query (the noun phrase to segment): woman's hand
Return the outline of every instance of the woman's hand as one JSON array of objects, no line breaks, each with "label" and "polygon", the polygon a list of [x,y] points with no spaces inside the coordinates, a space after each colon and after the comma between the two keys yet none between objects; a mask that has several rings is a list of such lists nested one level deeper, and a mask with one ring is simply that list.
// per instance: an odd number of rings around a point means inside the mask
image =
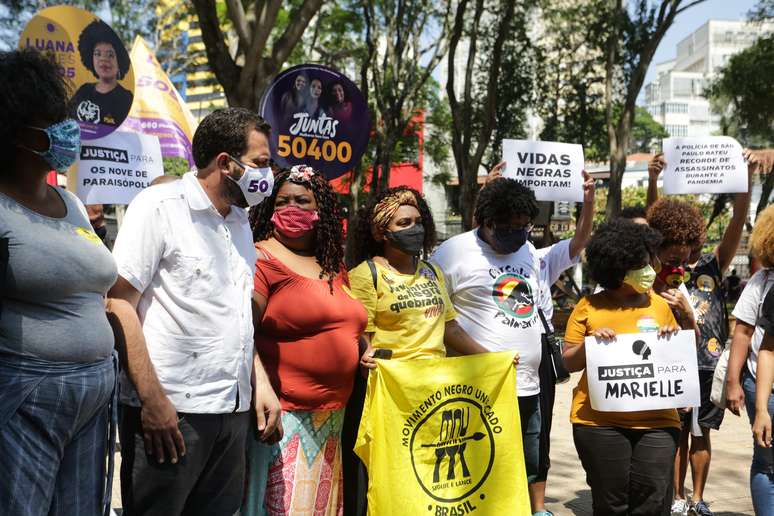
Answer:
[{"label": "woman's hand", "polygon": [[660,294],[667,302],[672,310],[677,312],[680,316],[680,320],[693,323],[694,317],[694,313],[689,301],[678,289],[668,289]]},{"label": "woman's hand", "polygon": [[756,411],[755,417],[752,429],[755,442],[760,446],[766,448],[771,448],[772,432],[772,426],[770,414],[766,411]]},{"label": "woman's hand", "polygon": [[745,396],[744,391],[741,385],[738,381],[734,381],[726,380],[726,408],[736,415],[741,417],[741,411],[744,406],[745,400]]},{"label": "woman's hand", "polygon": [[516,353],[513,360],[513,365],[516,366],[518,365],[520,360],[520,356],[518,352],[516,352]]},{"label": "woman's hand", "polygon": [[665,325],[658,329],[658,337],[670,337],[677,334],[680,330],[679,326],[669,324],[671,325]]},{"label": "woman's hand", "polygon": [[666,164],[663,154],[657,154],[648,164],[648,172],[649,176],[652,180],[656,180],[662,171]]},{"label": "woman's hand", "polygon": [[493,167],[493,168],[488,174],[486,178],[484,183],[485,185],[498,178],[502,177],[504,171],[506,166],[506,162],[502,161]]},{"label": "woman's hand", "polygon": [[596,330],[591,334],[595,337],[602,340],[613,340],[617,337],[615,331],[609,328],[601,328]]},{"label": "woman's hand", "polygon": [[363,354],[360,360],[360,366],[366,369],[376,369],[377,364],[374,358],[375,349],[369,345],[365,352]]}]

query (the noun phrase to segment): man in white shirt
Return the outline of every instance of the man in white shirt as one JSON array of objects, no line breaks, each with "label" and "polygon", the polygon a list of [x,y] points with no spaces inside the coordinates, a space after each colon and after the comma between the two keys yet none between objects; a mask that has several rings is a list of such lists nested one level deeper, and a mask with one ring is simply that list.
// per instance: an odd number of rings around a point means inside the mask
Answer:
[{"label": "man in white shirt", "polygon": [[198,171],[187,173],[180,181],[154,186],[140,193],[128,208],[113,251],[120,276],[109,296],[127,300],[136,309],[143,327],[140,335],[127,335],[121,380],[122,500],[126,515],[231,515],[240,508],[245,476],[245,452],[251,401],[256,405],[258,432],[263,440],[279,438],[279,405],[253,347],[252,293],[256,254],[245,207],[259,203],[272,189],[273,177],[269,168],[269,124],[248,109],[230,108],[213,112],[202,121],[193,137],[193,156]]},{"label": "man in white shirt", "polygon": [[[457,321],[473,339],[491,351],[518,350],[520,357],[517,372],[517,388],[527,475],[530,485],[537,481],[541,429],[539,396],[540,386],[538,371],[541,359],[541,336],[543,329],[538,313],[540,285],[540,262],[534,247],[527,239],[534,218],[539,212],[533,191],[513,180],[500,178],[487,185],[479,194],[474,216],[480,227],[452,238],[443,243],[430,259],[444,271],[451,300],[458,314]],[[533,503],[533,512],[545,510]]]}]

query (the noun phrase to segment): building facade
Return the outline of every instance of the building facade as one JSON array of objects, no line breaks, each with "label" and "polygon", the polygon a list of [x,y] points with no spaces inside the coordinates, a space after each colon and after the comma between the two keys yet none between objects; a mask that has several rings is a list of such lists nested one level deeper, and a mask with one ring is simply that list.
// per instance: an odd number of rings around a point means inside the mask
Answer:
[{"label": "building facade", "polygon": [[676,58],[656,65],[656,80],[645,85],[645,97],[646,107],[655,120],[660,123],[672,137],[696,137],[713,135],[719,132],[720,115],[712,112],[709,100],[703,95],[717,73],[728,61],[730,57],[752,45],[758,37],[773,30],[774,24],[770,23],[761,24],[742,21],[710,20],[678,43]]}]

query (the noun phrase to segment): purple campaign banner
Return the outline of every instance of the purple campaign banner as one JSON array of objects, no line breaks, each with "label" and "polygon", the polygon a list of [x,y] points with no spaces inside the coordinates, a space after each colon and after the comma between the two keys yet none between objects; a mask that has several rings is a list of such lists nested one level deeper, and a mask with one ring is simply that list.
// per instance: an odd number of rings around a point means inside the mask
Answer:
[{"label": "purple campaign banner", "polygon": [[162,157],[174,157],[186,159],[193,168],[192,147],[184,131],[174,122],[170,120],[160,118],[134,117],[128,117],[123,125],[125,129],[152,135],[158,136],[161,147]]},{"label": "purple campaign banner", "polygon": [[354,167],[367,148],[370,130],[370,120],[367,103],[361,92],[353,82],[336,70],[321,65],[303,64],[286,70],[276,77],[261,99],[260,114],[272,127],[270,142],[272,157],[282,167],[305,164],[322,171],[329,180],[340,176]]}]

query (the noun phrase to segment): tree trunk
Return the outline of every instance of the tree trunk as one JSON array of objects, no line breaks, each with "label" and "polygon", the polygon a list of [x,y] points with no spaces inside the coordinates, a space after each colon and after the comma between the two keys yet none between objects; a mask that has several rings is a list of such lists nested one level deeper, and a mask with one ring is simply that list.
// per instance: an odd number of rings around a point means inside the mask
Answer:
[{"label": "tree trunk", "polygon": [[[473,228],[473,223],[475,207],[475,203],[478,191],[478,187],[476,179],[477,175],[476,173],[473,177],[472,185],[470,181],[466,181],[460,184],[460,209],[462,217],[463,230],[467,231]],[[469,176],[472,174],[466,174]]]}]

